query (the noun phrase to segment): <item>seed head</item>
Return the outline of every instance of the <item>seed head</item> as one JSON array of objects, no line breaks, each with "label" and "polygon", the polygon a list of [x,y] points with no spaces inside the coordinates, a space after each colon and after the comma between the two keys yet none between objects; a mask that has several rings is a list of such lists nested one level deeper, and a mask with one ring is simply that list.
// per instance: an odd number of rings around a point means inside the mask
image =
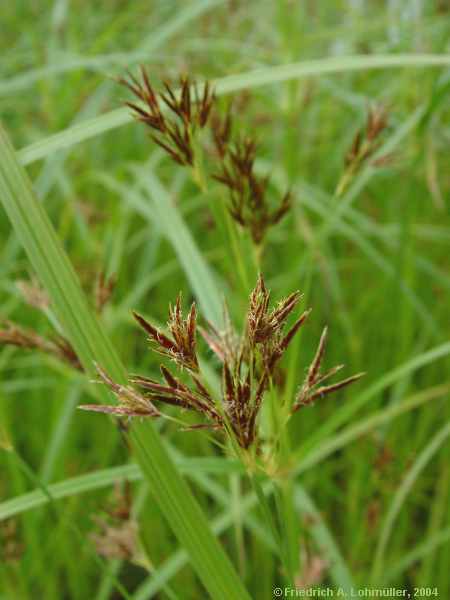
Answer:
[{"label": "seed head", "polygon": [[267,198],[268,194],[269,178],[256,175],[254,168],[257,147],[255,142],[250,138],[235,141],[231,146],[225,136],[219,132],[215,135],[218,139],[216,146],[221,157],[220,170],[213,175],[215,179],[227,188],[229,193],[229,205],[228,209],[231,216],[238,224],[249,231],[253,241],[257,245],[261,243],[270,227],[278,223],[288,211],[291,205],[291,193],[286,191],[277,208],[272,209]]},{"label": "seed head", "polygon": [[270,311],[268,310],[270,293],[266,288],[262,277],[260,274],[255,288],[250,296],[250,303],[247,318],[249,339],[255,344],[262,343],[268,339],[273,338],[284,325],[288,317],[295,308],[302,296],[298,291],[291,294],[286,298],[279,302],[277,306]]},{"label": "seed head", "polygon": [[214,144],[219,158],[223,160],[227,152],[232,132],[232,118],[230,109],[229,107],[223,120],[218,113],[213,114],[211,121],[211,130]]},{"label": "seed head", "polygon": [[[270,293],[261,274],[249,299],[244,331],[240,337],[235,333],[228,312],[225,308],[224,328],[220,330],[209,324],[200,330],[204,339],[220,361],[221,371],[221,394],[219,399],[210,391],[198,362],[196,351],[196,311],[194,303],[185,319],[182,313],[180,294],[174,306],[170,307],[168,327],[171,335],[166,335],[140,316],[135,314],[137,321],[146,332],[156,351],[172,359],[178,368],[185,371],[183,380],[166,366],[160,365],[161,381],[138,375],[130,378],[130,385],[124,386],[114,383],[102,369],[98,368],[100,378],[113,392],[119,400],[119,406],[86,405],[79,408],[126,416],[143,416],[154,417],[160,414],[156,407],[159,403],[200,414],[206,421],[186,428],[224,430],[231,434],[241,448],[246,449],[258,443],[258,418],[266,393],[270,386],[276,385],[278,363],[294,337],[306,320],[310,311],[303,312],[286,331],[287,322],[299,303],[302,294],[294,291],[273,308],[269,307]],[[325,348],[326,329],[320,340],[316,354],[310,366],[304,383],[292,407],[292,413],[296,412],[300,407],[311,403],[318,397],[328,394],[357,380],[362,374],[356,375],[340,382],[327,386],[319,385],[342,367],[336,367],[321,375],[320,368]],[[135,387],[143,390],[142,394],[136,391]]]},{"label": "seed head", "polygon": [[151,137],[176,163],[186,166],[194,166],[194,148],[193,137],[197,128],[203,129],[207,124],[215,97],[208,83],[204,84],[201,93],[197,83],[193,82],[186,76],[180,77],[178,91],[166,80],[163,84],[164,90],[158,95],[151,84],[146,70],[141,65],[140,74],[140,80],[128,72],[128,78],[120,78],[119,82],[130,90],[141,103],[125,102],[131,108],[137,120],[148,126],[152,132]]}]

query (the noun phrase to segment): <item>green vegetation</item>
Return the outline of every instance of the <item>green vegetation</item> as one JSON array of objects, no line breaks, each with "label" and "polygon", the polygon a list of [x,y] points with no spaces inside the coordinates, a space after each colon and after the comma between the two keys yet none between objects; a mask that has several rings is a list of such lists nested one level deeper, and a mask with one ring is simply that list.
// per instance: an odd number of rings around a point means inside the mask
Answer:
[{"label": "green vegetation", "polygon": [[[58,1],[20,4],[3,9],[0,68],[0,205],[0,599],[117,598],[272,598],[274,587],[429,587],[445,599],[450,593],[450,458],[449,359],[449,181],[450,11],[442,1],[232,2],[209,0],[93,4]],[[188,90],[180,76],[209,83],[217,96],[210,113],[206,95],[202,115],[191,119],[186,103],[173,117],[188,129],[166,152],[165,124],[157,120],[159,146],[123,103],[137,99],[116,80],[128,71],[137,78],[142,63],[156,92],[164,91],[164,81]],[[156,342],[165,355],[176,352],[183,382],[190,385],[202,407],[206,398],[244,398],[234,379],[242,363],[265,395],[254,428],[220,406],[195,414],[162,402],[184,402],[171,360],[154,352]],[[80,405],[131,407],[119,392],[119,406],[108,389],[127,384],[127,372],[143,385],[165,417],[126,420],[76,409]],[[173,331],[187,338],[175,348],[155,330],[166,331],[167,312],[180,293],[184,317],[194,300],[205,339],[188,337],[195,312],[184,321],[172,312]],[[245,350],[222,368],[220,346],[208,321],[232,338],[231,328],[243,334]],[[344,362],[347,368],[322,385],[318,371],[321,361],[325,371]],[[267,291],[260,279],[250,306],[248,300],[261,272],[273,306],[284,297],[278,313],[267,310]],[[324,326],[328,326],[327,352],[315,354]],[[174,373],[161,372],[172,391],[160,394],[161,362]],[[362,371],[364,378],[343,389],[338,382]],[[154,344],[151,348],[131,312],[136,311]],[[184,430],[209,421],[222,429]],[[226,115],[231,114],[234,141],[227,140]]]}]

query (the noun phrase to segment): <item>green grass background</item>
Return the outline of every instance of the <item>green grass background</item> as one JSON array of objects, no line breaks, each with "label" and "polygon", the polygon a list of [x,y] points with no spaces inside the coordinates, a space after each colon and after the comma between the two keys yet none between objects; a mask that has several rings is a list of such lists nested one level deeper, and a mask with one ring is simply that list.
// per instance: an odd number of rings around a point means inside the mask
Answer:
[{"label": "green grass background", "polygon": [[[297,288],[306,292],[305,303],[314,310],[300,340],[284,361],[289,392],[300,382],[324,324],[331,328],[326,364],[346,363],[349,372],[367,371],[367,377],[355,387],[297,414],[290,431],[296,475],[294,482],[296,513],[290,516],[299,531],[302,549],[329,562],[320,585],[331,586],[350,580],[356,585],[437,586],[442,599],[449,595],[450,538],[448,365],[449,286],[449,67],[410,66],[352,71],[345,68],[347,55],[447,54],[449,42],[449,4],[439,1],[226,2],[217,0],[197,2],[51,2],[18,2],[1,9],[0,115],[31,176],[35,188],[87,290],[98,268],[118,276],[117,288],[102,321],[129,371],[156,374],[159,363],[132,322],[132,308],[164,324],[169,303],[181,289],[186,300],[196,297],[206,314],[210,310],[208,283],[198,276],[198,265],[179,248],[178,219],[182,218],[213,275],[213,287],[226,295],[235,323],[240,326],[249,291],[240,283],[226,237],[213,225],[211,205],[223,202],[220,190],[212,184],[205,195],[149,141],[143,128],[131,123],[93,135],[74,145],[72,127],[119,107],[126,94],[110,78],[143,62],[156,82],[187,72],[199,78],[215,79],[289,63],[333,58],[341,67],[338,73],[313,73],[284,82],[245,88],[234,94],[238,126],[257,136],[261,169],[273,172],[274,187],[291,185],[295,201],[291,215],[270,233],[263,269],[275,299]],[[93,400],[85,379],[49,359],[3,347],[0,353],[1,501],[0,598],[120,598],[126,589],[130,598],[197,598],[204,592],[131,460],[118,429],[106,418],[74,411],[77,403]],[[201,433],[182,433],[165,424],[161,434],[177,450],[176,459],[254,598],[269,598],[281,579],[279,558],[274,554],[262,515],[248,501],[249,490],[231,463]],[[113,483],[132,478],[134,507],[153,572],[135,564],[98,558],[88,537],[111,499]],[[0,215],[0,315],[49,334],[49,320],[24,304],[15,282],[30,276],[31,267],[3,211]],[[384,151],[393,155],[388,167],[364,169],[339,201],[333,194],[342,172],[344,157],[372,102],[384,103],[390,113]],[[17,557],[5,554],[11,519],[16,530]],[[37,144],[66,129],[62,147]],[[177,212],[172,216],[163,203],[166,195],[176,200]],[[40,489],[49,483],[52,496],[66,496],[50,503]],[[213,357],[202,347],[203,360],[214,369]],[[88,222],[85,206],[99,215],[95,222]]]}]

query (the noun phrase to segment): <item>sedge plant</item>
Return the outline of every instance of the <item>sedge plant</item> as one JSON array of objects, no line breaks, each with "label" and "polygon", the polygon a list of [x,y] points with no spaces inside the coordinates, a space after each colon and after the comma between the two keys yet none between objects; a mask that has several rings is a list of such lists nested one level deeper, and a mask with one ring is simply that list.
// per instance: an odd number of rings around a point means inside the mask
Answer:
[{"label": "sedge plant", "polygon": [[[156,418],[173,420],[173,416],[162,410],[163,405],[195,413],[201,418],[199,423],[185,424],[183,429],[222,432],[226,448],[243,463],[271,529],[274,543],[278,545],[285,575],[293,581],[298,559],[285,543],[290,534],[285,523],[293,517],[292,491],[286,483],[286,429],[293,414],[320,399],[357,381],[364,373],[358,373],[334,383],[329,381],[343,366],[321,371],[327,336],[327,327],[323,332],[314,356],[296,395],[286,403],[282,391],[281,359],[310,314],[310,310],[304,311],[288,324],[302,297],[297,290],[270,307],[270,294],[261,271],[248,299],[248,307],[238,335],[225,305],[221,324],[206,321],[198,328],[196,303],[192,304],[186,318],[183,314],[181,294],[169,309],[168,334],[135,312],[135,319],[145,332],[154,351],[168,359],[175,368],[161,364],[161,381],[143,375],[123,376],[102,353],[87,351],[80,340],[56,336],[49,340],[14,323],[8,323],[0,333],[0,342],[51,354],[80,370],[92,372],[93,365],[98,378],[118,400],[117,404],[82,404],[81,409],[139,420],[132,430],[135,449],[153,483],[157,482],[153,471],[169,460],[154,449],[150,468],[148,449],[140,422]],[[131,75],[121,81],[136,97],[137,102],[127,102],[138,120],[148,127],[152,138],[178,166],[190,168],[194,181],[203,192],[209,179],[224,187],[229,194],[225,202],[235,241],[245,234],[254,248],[255,270],[262,270],[263,251],[268,230],[278,224],[291,208],[291,194],[288,190],[274,207],[270,198],[268,176],[261,177],[255,170],[257,143],[248,136],[233,136],[232,112],[229,107],[223,118],[216,108],[214,94],[207,83],[199,93],[199,86],[185,77],[180,78],[179,91],[165,82],[163,93],[157,94],[151,85],[146,71],[142,67],[139,79]],[[198,330],[206,345],[216,357],[220,372],[220,395],[212,389],[202,369],[198,354]],[[101,276],[95,293],[96,305],[100,310],[108,300],[113,284]],[[268,506],[260,481],[276,482],[281,477],[280,491],[275,493],[275,507]],[[49,284],[51,299],[60,303],[60,290],[52,296],[53,274],[50,269],[45,275]],[[24,228],[25,240],[30,247],[29,226]],[[16,165],[17,182],[24,176]],[[44,226],[50,229],[44,215],[39,214]],[[68,318],[63,309],[60,319],[62,324]],[[54,239],[55,255],[62,253]],[[206,586],[211,581],[207,573],[204,580]],[[175,486],[164,496],[175,493]],[[223,592],[215,589],[215,598]],[[73,277],[68,267],[67,278]],[[170,519],[177,509],[174,504]],[[276,519],[271,513],[274,507]]]},{"label": "sedge plant", "polygon": [[[0,199],[11,219],[12,233],[3,221],[2,269],[2,365],[0,442],[5,499],[0,502],[1,592],[5,597],[109,598],[114,584],[124,598],[248,597],[222,555],[225,547],[253,597],[271,597],[274,583],[352,587],[359,585],[437,586],[441,597],[448,588],[449,541],[448,514],[448,384],[442,378],[450,348],[447,338],[445,196],[448,11],[445,2],[352,3],[351,7],[312,3],[244,3],[196,0],[186,3],[115,6],[109,13],[57,1],[50,9],[6,11],[0,90],[4,122],[18,149],[15,153],[1,133]],[[266,313],[276,311],[276,300],[299,288],[304,293],[276,335],[282,340],[309,306],[315,309],[298,330],[268,380],[249,446],[248,428],[233,427],[239,397],[247,416],[255,405],[245,402],[250,355],[243,353],[239,374],[232,369],[228,395],[220,349],[226,331],[234,349],[249,336],[248,316],[259,273],[272,294]],[[131,125],[137,111],[117,107],[113,80],[103,81],[105,71],[148,60],[148,77],[173,140],[145,124]],[[312,369],[323,324],[330,323],[330,346],[320,363],[348,362],[352,373],[369,366],[371,380],[363,390],[350,388],[332,402],[311,395],[339,378],[314,383],[323,369]],[[118,275],[116,298],[101,314],[102,294],[82,293],[65,253],[78,268],[80,255]],[[183,366],[165,352],[179,342],[170,330],[180,288],[180,322],[186,323],[195,299],[195,361],[186,352]],[[178,70],[185,67],[218,79],[192,88],[188,127],[162,96],[178,110]],[[43,285],[39,291],[20,284],[20,291],[51,323],[21,305],[14,283],[30,266]],[[263,340],[255,341],[251,402],[263,368]],[[101,203],[108,220],[97,226],[77,212]],[[199,514],[170,464],[190,482],[204,511]],[[145,328],[132,328],[132,307],[168,347],[163,349]],[[164,145],[144,141],[144,128],[175,153],[182,144],[181,162],[165,156]],[[105,561],[102,569],[86,548],[94,524],[94,546]],[[147,557],[135,555],[132,539],[137,534],[146,545]],[[76,405],[89,403],[111,415],[74,411]],[[126,490],[123,499],[103,500],[113,486]],[[196,113],[205,97],[209,109],[201,126]],[[85,536],[71,536],[68,521],[75,521]],[[129,516],[140,503],[138,532]],[[161,75],[173,77],[170,89],[156,83]],[[16,163],[28,166],[34,190]],[[55,522],[55,500],[65,517]],[[145,112],[145,101],[126,98]],[[164,327],[169,299],[175,303]],[[56,237],[42,209],[53,219]],[[206,389],[202,396],[193,377]],[[225,295],[230,315],[221,306]],[[144,87],[141,72],[134,79]]]}]

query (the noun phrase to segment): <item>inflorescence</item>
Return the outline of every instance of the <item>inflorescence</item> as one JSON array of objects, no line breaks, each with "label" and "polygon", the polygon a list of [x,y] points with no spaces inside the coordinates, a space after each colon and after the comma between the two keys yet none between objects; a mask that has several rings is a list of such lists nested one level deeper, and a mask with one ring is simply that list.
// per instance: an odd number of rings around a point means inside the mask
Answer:
[{"label": "inflorescence", "polygon": [[[202,92],[198,91],[201,86],[185,77],[180,78],[178,90],[164,81],[164,91],[158,94],[151,84],[145,68],[141,67],[139,79],[128,73],[128,79],[122,78],[118,81],[130,90],[139,102],[126,102],[133,112],[137,120],[145,124],[151,131],[151,138],[179,165],[193,167],[195,172],[198,162],[202,162],[202,168],[207,168],[211,177],[227,189],[229,198],[228,211],[234,221],[249,233],[255,245],[261,244],[269,228],[281,221],[291,207],[291,195],[288,191],[282,196],[277,207],[272,207],[268,194],[269,176],[259,176],[255,171],[256,143],[251,137],[233,136],[233,124],[230,109],[222,119],[215,107],[216,98],[207,82],[202,87]],[[205,128],[209,134],[209,144],[203,148],[196,134]],[[209,164],[205,165],[202,160],[198,159],[197,154],[210,157]]]},{"label": "inflorescence", "polygon": [[202,129],[206,126],[214,100],[214,96],[207,82],[203,87],[201,95],[196,84],[191,83],[188,77],[181,77],[179,81],[179,92],[175,91],[169,83],[165,82],[164,87],[165,91],[157,95],[149,80],[148,76],[144,68],[141,68],[141,81],[128,72],[128,79],[122,78],[118,80],[129,89],[141,103],[140,105],[133,102],[125,102],[132,109],[137,119],[149,127],[152,131],[151,137],[176,163],[186,166],[194,166],[194,142],[193,137],[198,128]]},{"label": "inflorescence", "polygon": [[[142,376],[133,376],[127,385],[120,385],[112,381],[108,374],[98,365],[97,370],[101,380],[117,397],[119,404],[110,406],[94,405],[83,405],[79,408],[124,416],[158,417],[163,415],[157,407],[161,403],[200,414],[205,420],[187,429],[209,428],[227,431],[242,449],[247,449],[258,440],[258,416],[266,394],[274,384],[279,362],[295,336],[308,317],[310,310],[304,311],[288,329],[287,322],[302,297],[299,292],[292,293],[273,308],[269,307],[270,294],[261,275],[250,296],[243,335],[237,336],[226,313],[224,329],[220,330],[210,324],[198,330],[221,364],[221,393],[219,398],[210,390],[200,365],[197,354],[197,312],[194,302],[185,318],[182,313],[180,295],[169,311],[168,334],[153,326],[141,316],[135,313],[136,320],[146,333],[153,349],[171,360],[179,372],[175,374],[173,370],[164,365],[160,366],[162,381]],[[325,396],[354,382],[361,377],[361,373],[330,385],[320,385],[341,369],[342,364],[321,374],[320,369],[325,348],[326,328],[321,337],[316,354],[308,370],[305,380],[292,404],[290,412],[295,413],[302,407],[312,404],[317,398]],[[187,376],[188,382],[179,377],[184,372]]]}]

